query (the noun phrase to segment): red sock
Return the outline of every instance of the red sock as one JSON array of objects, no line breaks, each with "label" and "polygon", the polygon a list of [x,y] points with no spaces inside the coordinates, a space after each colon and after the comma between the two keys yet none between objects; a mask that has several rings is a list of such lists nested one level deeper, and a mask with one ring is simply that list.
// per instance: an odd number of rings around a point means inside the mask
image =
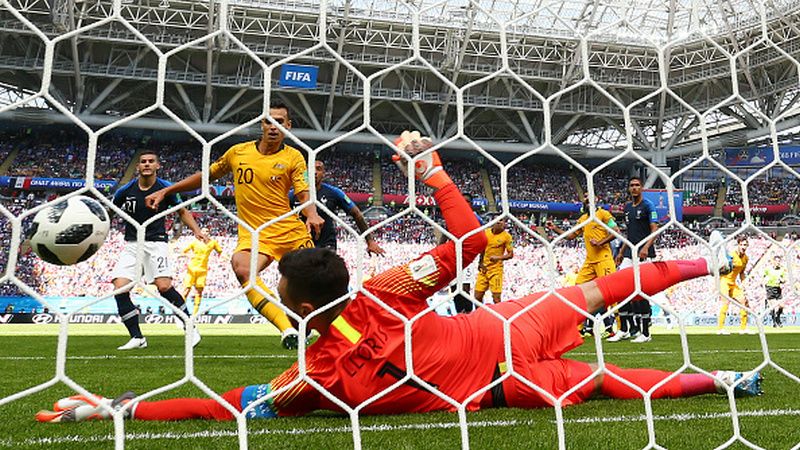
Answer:
[{"label": "red sock", "polygon": [[[160,421],[171,421],[193,419],[234,420],[234,416],[229,410],[213,399],[184,398],[156,401],[141,401],[135,407],[133,417],[137,420]],[[225,393],[221,396],[238,410],[241,411],[241,397],[244,386]]]},{"label": "red sock", "polygon": [[[661,386],[652,394],[651,398],[670,398],[687,397],[716,392],[713,379],[702,374],[680,374]],[[634,385],[639,387],[646,392],[671,374],[671,372],[649,369],[623,369],[610,364],[605,364],[609,371],[625,379]],[[632,399],[643,398],[638,392],[620,381],[608,375],[604,375],[601,391],[605,396],[620,399]]]},{"label": "red sock", "polygon": [[[639,266],[641,285],[641,291],[645,294],[650,295],[660,292],[677,283],[709,274],[706,260],[701,258],[694,260],[687,260],[667,261],[643,264]],[[603,296],[604,302],[608,306],[626,299],[635,291],[634,271],[631,267],[603,277],[597,278],[595,281]]]}]

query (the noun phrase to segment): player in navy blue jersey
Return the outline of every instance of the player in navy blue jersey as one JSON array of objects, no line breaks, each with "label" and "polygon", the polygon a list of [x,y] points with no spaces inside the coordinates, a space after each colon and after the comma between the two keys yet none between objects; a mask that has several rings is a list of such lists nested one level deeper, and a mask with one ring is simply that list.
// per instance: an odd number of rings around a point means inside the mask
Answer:
[{"label": "player in navy blue jersey", "polygon": [[[358,206],[340,189],[323,181],[325,176],[325,167],[323,161],[315,161],[317,200],[329,210],[335,213],[337,209],[348,213],[354,220],[358,228],[362,233],[369,228]],[[318,209],[319,215],[325,220],[320,233],[316,236],[312,236],[315,247],[320,248],[327,248],[337,251],[336,227],[334,219],[323,209]],[[368,253],[382,255],[386,252],[374,241],[370,234],[366,238]],[[293,188],[289,193],[292,209],[300,203],[296,199]]]},{"label": "player in navy blue jersey", "polygon": [[[159,157],[154,151],[146,151],[139,156],[137,167],[138,176],[117,190],[113,198],[113,203],[140,224],[175,205],[179,204],[181,200],[177,194],[170,196],[155,210],[146,207],[145,200],[146,196],[170,185],[170,183],[157,177],[157,171],[160,167]],[[143,273],[145,282],[155,284],[161,296],[188,315],[189,315],[184,298],[172,287],[173,267],[169,256],[168,239],[165,224],[165,218],[161,217],[148,225],[145,230],[144,243]],[[112,282],[116,291],[134,281],[138,281],[142,276],[142,270],[136,265],[137,241],[137,229],[133,224],[125,222],[125,246],[112,273]],[[131,300],[130,293],[126,291],[115,295],[119,314],[131,337],[129,341],[117,349],[128,350],[147,347],[147,342],[139,327],[138,310]],[[182,222],[190,228],[198,239],[207,240],[190,212],[182,207],[178,212]],[[200,336],[195,328],[193,332],[193,346],[200,342]]]},{"label": "player in navy blue jersey", "polygon": [[[629,179],[628,192],[631,201],[624,205],[624,220],[626,224],[626,233],[628,241],[633,245],[645,242],[639,247],[638,254],[639,261],[643,262],[654,259],[656,255],[654,244],[655,238],[654,232],[658,230],[658,217],[655,206],[642,195],[643,184],[641,178],[634,176]],[[638,332],[637,336],[632,341],[636,343],[643,343],[651,341],[650,330],[652,307],[648,300],[627,302],[620,310],[620,332],[608,340],[612,342],[629,338]],[[632,248],[623,242],[616,258],[620,270],[632,266]],[[661,305],[666,303],[665,293],[661,292],[650,296]]]}]

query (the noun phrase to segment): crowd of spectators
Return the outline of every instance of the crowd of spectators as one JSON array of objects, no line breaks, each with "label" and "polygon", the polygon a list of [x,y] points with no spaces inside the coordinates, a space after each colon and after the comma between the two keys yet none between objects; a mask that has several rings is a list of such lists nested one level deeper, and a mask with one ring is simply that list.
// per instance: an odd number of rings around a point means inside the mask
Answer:
[{"label": "crowd of spectators", "polygon": [[21,143],[24,138],[24,134],[15,132],[1,131],[0,134],[0,165],[4,162],[10,153]]},{"label": "crowd of spectators", "polygon": [[[445,169],[457,185],[461,188],[462,192],[467,193],[479,198],[485,197],[482,175],[479,163],[473,159],[445,159],[443,162]],[[406,176],[400,171],[387,155],[381,159],[382,190],[384,195],[388,194],[403,195],[408,193],[408,185]],[[432,191],[420,183],[416,183],[416,191],[418,195],[431,195]]]},{"label": "crowd of spectators", "polygon": [[[36,276],[35,265],[43,263],[31,252],[30,248],[24,245],[20,245],[14,269],[8,267],[12,242],[12,229],[10,220],[4,214],[0,214],[0,276],[6,274],[7,269],[17,277],[25,282],[36,284]],[[2,197],[4,207],[14,216],[18,216],[28,209],[39,204],[44,197],[30,196],[25,195],[12,198]],[[18,286],[9,281],[0,284],[0,296],[15,296],[24,295]],[[30,216],[23,220],[22,227],[24,233],[32,220]]]},{"label": "crowd of spectators", "polygon": [[[385,156],[381,158],[381,177],[382,191],[383,195],[405,195],[409,193],[409,189],[407,176],[403,174],[389,157]],[[415,183],[417,195],[432,195],[432,190],[420,182]]]},{"label": "crowd of spectators", "polygon": [[[794,205],[800,200],[800,180],[792,177],[787,178],[779,177],[772,177],[768,179],[759,178],[754,180],[749,183],[747,188],[748,198],[751,205],[785,204]],[[737,180],[729,180],[727,184],[727,189],[725,201],[726,205],[739,205],[743,204],[742,191],[742,186]]]},{"label": "crowd of spectators", "polygon": [[[174,182],[201,170],[202,154],[202,147],[198,142],[188,141],[173,141],[175,142],[162,143],[155,148],[159,155],[161,166],[159,173],[159,177]],[[211,161],[215,160],[212,154]]]},{"label": "crowd of spectators", "polygon": [[701,191],[690,191],[684,198],[684,206],[715,206],[718,198],[720,184],[716,182],[710,182],[705,184],[705,188]]},{"label": "crowd of spectators", "polygon": [[[580,201],[574,182],[569,170],[564,168],[516,164],[507,171],[508,195],[509,199],[549,202],[576,203]],[[501,178],[499,169],[493,166],[487,168],[490,182],[495,198],[499,201],[501,192]]]},{"label": "crowd of spectators", "polygon": [[[88,147],[88,137],[81,131],[73,131],[61,129],[44,139],[39,134],[35,140],[32,136],[21,138],[16,144],[21,149],[9,167],[8,176],[22,176],[56,178],[85,178]],[[95,178],[100,179],[119,179],[127,168],[135,151],[145,145],[139,139],[116,134],[104,134],[98,141],[95,162]]]},{"label": "crowd of spectators", "polygon": [[485,198],[483,180],[479,163],[475,160],[471,159],[447,159],[443,162],[446,171],[463,192],[478,198]]},{"label": "crowd of spectators", "polygon": [[325,181],[347,192],[370,193],[374,191],[372,165],[373,157],[371,153],[358,153],[341,151],[335,149],[328,151],[324,151],[316,156],[325,164],[326,172],[326,179]]},{"label": "crowd of spectators", "polygon": [[[527,228],[511,222],[508,228],[514,238],[514,258],[505,263],[504,298],[512,298],[560,286],[563,273],[578,269],[586,255],[582,244],[576,241],[561,241],[550,246],[543,243],[552,241],[553,236],[546,236],[541,240]],[[96,256],[81,264],[63,267],[46,264],[31,254],[23,254],[17,265],[15,274],[44,297],[94,297],[106,295],[112,290],[109,277],[124,244],[120,227],[115,227],[108,239]],[[340,250],[355,278],[358,268],[365,277],[412,259],[416,255],[431,248],[435,244],[437,235],[432,225],[416,214],[407,214],[396,218],[376,231],[373,236],[387,252],[387,257],[370,257],[351,235],[340,230]],[[211,233],[223,246],[223,254],[212,256],[206,290],[207,295],[222,300],[233,298],[239,286],[228,262],[237,241],[234,221],[218,212],[199,210],[196,215],[201,224],[211,228]],[[715,312],[718,305],[715,282],[711,277],[682,284],[669,293],[670,308],[679,313],[708,314]],[[686,259],[706,255],[708,249],[681,230],[673,227],[661,234],[657,242],[660,259]],[[193,238],[185,228],[170,245],[176,260],[175,283],[179,287],[188,259],[181,252]],[[763,306],[763,271],[754,267],[748,273],[745,288],[752,305]],[[771,241],[753,236],[748,253],[752,262],[767,260],[761,256],[770,251]],[[696,222],[686,222],[688,228],[706,239],[712,228]],[[20,290],[8,282],[0,285],[0,296],[21,295]],[[274,285],[279,277],[273,264],[262,275],[268,285]],[[29,207],[27,197],[9,203],[16,215]],[[8,226],[0,226],[0,242],[5,249],[11,244]],[[434,220],[440,220],[437,208],[421,209]],[[8,255],[3,252],[0,256],[0,270],[5,270]],[[560,225],[567,228],[571,222],[565,221]],[[342,218],[353,226],[350,217]],[[795,266],[800,270],[800,261],[794,261]],[[136,295],[147,295],[137,289]],[[520,220],[524,225],[526,218],[521,216]]]},{"label": "crowd of spectators", "polygon": [[[619,171],[606,169],[596,174],[593,178],[596,201],[600,203],[614,205],[621,205],[628,201],[628,192],[627,190],[629,178],[629,174]],[[582,173],[576,172],[577,177],[584,192],[588,192],[588,186],[586,178]]]},{"label": "crowd of spectators", "polygon": [[768,180],[758,179],[751,182],[748,186],[748,193],[751,204],[782,204],[787,203],[791,204],[795,202],[800,192],[800,180],[793,178],[780,178],[774,177]]}]

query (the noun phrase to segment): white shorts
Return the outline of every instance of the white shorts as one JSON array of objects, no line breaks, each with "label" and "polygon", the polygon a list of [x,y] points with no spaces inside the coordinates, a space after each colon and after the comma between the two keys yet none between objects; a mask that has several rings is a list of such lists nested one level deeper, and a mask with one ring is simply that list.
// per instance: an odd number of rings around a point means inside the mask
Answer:
[{"label": "white shorts", "polygon": [[[650,296],[651,301],[655,302],[661,305],[667,304],[667,298],[664,292],[660,292]],[[624,257],[618,269],[621,270],[627,268],[632,267],[632,258]],[[654,261],[650,258],[644,260],[640,260],[640,264]]]},{"label": "white shorts", "polygon": [[[142,263],[144,271],[143,278],[146,283],[152,283],[154,279],[163,277],[172,278],[174,274],[174,270],[170,256],[169,247],[167,242],[143,242],[144,252]],[[127,242],[111,275],[111,279],[122,278],[134,281],[138,281],[141,276],[141,272],[136,265],[136,258],[137,246],[136,242]]]}]

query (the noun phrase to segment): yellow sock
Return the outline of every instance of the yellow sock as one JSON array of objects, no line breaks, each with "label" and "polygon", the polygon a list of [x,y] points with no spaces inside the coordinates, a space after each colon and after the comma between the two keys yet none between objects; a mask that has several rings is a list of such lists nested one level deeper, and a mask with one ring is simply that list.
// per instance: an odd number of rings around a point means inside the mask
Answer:
[{"label": "yellow sock", "polygon": [[199,294],[195,294],[194,301],[194,310],[193,315],[197,315],[201,302],[202,298]]},{"label": "yellow sock", "polygon": [[718,328],[721,329],[724,327],[728,309],[728,304],[726,301],[721,307],[719,312],[718,321]]},{"label": "yellow sock", "polygon": [[[264,296],[254,289],[250,289],[246,295],[250,303],[258,312],[272,323],[282,332],[292,327],[286,314],[280,308],[269,301]],[[267,293],[271,296],[277,298],[273,291],[267,287],[261,279],[257,278],[256,284]],[[248,283],[242,287],[247,287]]]},{"label": "yellow sock", "polygon": [[742,330],[745,330],[747,327],[748,316],[748,312],[744,309],[740,309],[740,319],[741,321],[740,326]]}]

